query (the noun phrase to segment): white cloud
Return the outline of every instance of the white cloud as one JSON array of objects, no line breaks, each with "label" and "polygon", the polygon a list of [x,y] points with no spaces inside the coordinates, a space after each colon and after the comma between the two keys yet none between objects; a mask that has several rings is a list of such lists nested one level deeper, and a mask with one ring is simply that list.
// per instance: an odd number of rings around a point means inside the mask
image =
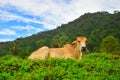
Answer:
[{"label": "white cloud", "polygon": [[[115,10],[120,10],[120,1],[118,0],[101,0],[100,3],[101,1],[101,6],[102,10],[111,12],[111,13]],[[102,5],[103,5],[103,6],[102,7]]]},{"label": "white cloud", "polygon": [[27,30],[29,32],[34,30],[35,31],[37,32],[44,31],[40,28],[39,28],[29,25],[25,25],[27,26],[11,26],[10,28],[14,29],[15,30],[22,30],[20,31],[25,30]]},{"label": "white cloud", "polygon": [[15,39],[0,39],[0,42],[12,41]]},{"label": "white cloud", "polygon": [[11,13],[3,10],[0,10],[0,19],[1,21],[5,21],[5,22],[13,20],[22,21],[27,23],[31,22],[41,24],[43,23],[33,18],[31,19],[32,18],[27,18],[22,16]]},{"label": "white cloud", "polygon": [[[35,19],[29,19],[21,16],[15,15],[11,15],[7,16],[10,21],[12,19],[21,20],[25,22],[32,22],[42,24],[48,29],[52,29],[55,28],[60,25],[68,22],[73,20],[77,18],[81,15],[88,12],[93,12],[105,10],[112,11],[115,9],[120,10],[120,1],[118,0],[70,0],[70,2],[68,3],[64,1],[66,0],[16,0],[18,1],[14,0],[1,0],[0,3],[1,6],[4,7],[11,5],[13,6],[19,11],[23,12],[25,14],[29,14],[29,15],[41,17],[43,20],[44,21],[40,21]],[[5,17],[7,14],[4,16]],[[5,14],[4,12],[3,14]]]},{"label": "white cloud", "polygon": [[[54,25],[55,21],[54,23],[51,21],[46,20],[44,21],[45,20],[41,21],[40,20],[33,18],[27,18],[19,15],[13,14],[13,13],[2,10],[0,10],[0,20],[4,22],[6,22],[10,21],[15,20],[19,22],[20,21],[27,23],[31,23],[32,21],[32,23],[41,24],[47,29],[52,29],[56,27],[55,23]],[[49,19],[49,18],[48,17],[48,19]]]},{"label": "white cloud", "polygon": [[3,21],[8,21],[12,20],[17,19],[17,16],[14,15],[8,12],[6,12],[2,10],[0,10],[0,20]]},{"label": "white cloud", "polygon": [[1,29],[0,34],[1,35],[16,35],[16,32],[14,30],[8,29]]},{"label": "white cloud", "polygon": [[35,29],[35,27],[28,25],[26,26],[11,26],[11,28],[18,30],[30,30]]}]

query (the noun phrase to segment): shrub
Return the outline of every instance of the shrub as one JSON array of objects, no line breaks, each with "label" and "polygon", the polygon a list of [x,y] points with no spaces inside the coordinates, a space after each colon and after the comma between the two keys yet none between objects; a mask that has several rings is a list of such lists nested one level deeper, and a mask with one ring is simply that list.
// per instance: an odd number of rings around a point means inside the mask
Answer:
[{"label": "shrub", "polygon": [[26,59],[22,59],[18,57],[14,56],[10,56],[10,55],[2,57],[0,57],[0,80],[120,80],[120,56],[118,56],[110,54],[100,54],[95,53],[87,55],[86,56],[85,54],[81,60],[65,59],[52,59],[41,60],[31,61]]}]

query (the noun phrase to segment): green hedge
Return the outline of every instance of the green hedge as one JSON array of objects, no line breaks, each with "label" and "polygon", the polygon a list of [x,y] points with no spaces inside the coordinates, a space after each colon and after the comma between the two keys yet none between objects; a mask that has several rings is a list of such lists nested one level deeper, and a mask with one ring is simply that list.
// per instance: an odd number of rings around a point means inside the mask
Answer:
[{"label": "green hedge", "polygon": [[0,80],[120,80],[120,56],[109,54],[102,54],[92,53],[94,54],[84,55],[82,59],[80,60],[66,59],[68,60],[62,59],[53,59],[41,60],[31,61],[26,59],[22,59],[18,57],[16,57],[9,55],[2,57],[0,57]]}]

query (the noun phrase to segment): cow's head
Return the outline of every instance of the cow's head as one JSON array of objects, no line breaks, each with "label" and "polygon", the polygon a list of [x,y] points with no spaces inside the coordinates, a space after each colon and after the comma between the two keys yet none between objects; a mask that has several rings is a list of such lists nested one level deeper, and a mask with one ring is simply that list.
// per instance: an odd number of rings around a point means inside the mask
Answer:
[{"label": "cow's head", "polygon": [[80,50],[82,51],[86,51],[87,48],[86,47],[87,38],[83,36],[79,36],[81,37],[77,37],[76,40],[80,45]]}]

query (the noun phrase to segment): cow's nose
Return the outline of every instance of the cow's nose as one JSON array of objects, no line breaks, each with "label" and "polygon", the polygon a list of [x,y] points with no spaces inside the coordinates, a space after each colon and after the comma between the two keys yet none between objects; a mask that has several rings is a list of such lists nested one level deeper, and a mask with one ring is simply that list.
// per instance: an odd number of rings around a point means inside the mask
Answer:
[{"label": "cow's nose", "polygon": [[86,47],[82,47],[81,50],[84,51],[86,50]]}]

